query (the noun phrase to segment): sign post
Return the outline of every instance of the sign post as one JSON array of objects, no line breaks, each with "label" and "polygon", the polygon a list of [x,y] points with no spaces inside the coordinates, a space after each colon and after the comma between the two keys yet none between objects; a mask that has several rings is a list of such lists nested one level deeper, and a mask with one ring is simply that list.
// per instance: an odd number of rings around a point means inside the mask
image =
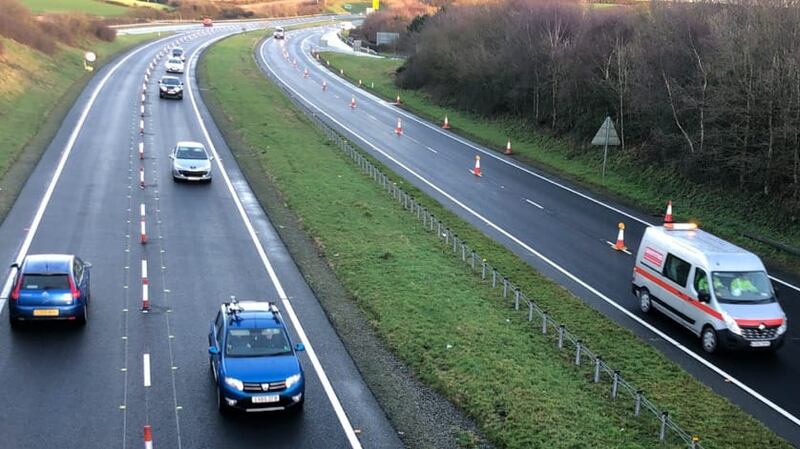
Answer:
[{"label": "sign post", "polygon": [[604,150],[602,172],[602,177],[605,178],[605,173],[607,160],[608,146],[610,145],[615,146],[619,146],[621,143],[616,131],[612,120],[610,116],[607,116],[600,128],[591,142],[592,145],[604,145]]}]

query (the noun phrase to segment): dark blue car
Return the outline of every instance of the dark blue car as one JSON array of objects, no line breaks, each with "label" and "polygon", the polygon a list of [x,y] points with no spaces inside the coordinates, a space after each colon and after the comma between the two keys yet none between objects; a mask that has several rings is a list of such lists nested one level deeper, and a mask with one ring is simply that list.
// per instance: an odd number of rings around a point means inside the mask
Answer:
[{"label": "dark blue car", "polygon": [[217,387],[218,410],[222,413],[235,409],[249,412],[272,411],[291,409],[299,411],[304,403],[305,382],[303,370],[296,352],[305,350],[301,343],[293,346],[277,306],[273,303],[260,301],[232,301],[222,305],[215,320],[211,322],[208,339],[211,370]]},{"label": "dark blue car", "polygon": [[21,265],[15,264],[11,267],[16,269],[16,276],[8,301],[10,322],[13,327],[21,321],[50,320],[74,320],[83,325],[87,322],[90,299],[90,264],[73,255],[48,254],[26,256]]}]

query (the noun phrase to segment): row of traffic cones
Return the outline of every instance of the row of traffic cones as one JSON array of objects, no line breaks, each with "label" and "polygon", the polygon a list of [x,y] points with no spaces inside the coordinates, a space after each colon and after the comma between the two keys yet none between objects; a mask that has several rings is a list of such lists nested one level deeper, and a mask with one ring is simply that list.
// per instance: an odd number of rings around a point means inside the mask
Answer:
[{"label": "row of traffic cones", "polygon": [[[616,242],[612,246],[614,250],[627,252],[627,248],[624,242],[624,231],[625,227],[624,223],[619,223],[618,228],[618,234]],[[670,225],[674,223],[673,218],[673,214],[672,201],[669,199],[663,221],[665,225]]]}]

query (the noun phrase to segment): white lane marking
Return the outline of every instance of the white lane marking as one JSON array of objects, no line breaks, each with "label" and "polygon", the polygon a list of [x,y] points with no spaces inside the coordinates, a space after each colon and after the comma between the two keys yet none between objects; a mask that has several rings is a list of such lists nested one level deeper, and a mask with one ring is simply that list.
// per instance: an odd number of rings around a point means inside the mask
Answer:
[{"label": "white lane marking", "polygon": [[151,387],[150,359],[150,354],[146,352],[143,356],[143,377],[144,387]]},{"label": "white lane marking", "polygon": [[538,208],[543,210],[544,208],[544,207],[537,203],[531,200],[526,198],[525,201],[530,204]]},{"label": "white lane marking", "polygon": [[147,282],[148,278],[147,260],[143,259],[141,262],[141,275],[143,282]]},{"label": "white lane marking", "polygon": [[306,349],[308,357],[336,414],[340,424],[352,448],[360,449],[362,446],[318,358],[301,324],[275,271],[235,190],[209,134],[199,110],[195,99],[190,77],[194,77],[196,55],[212,43],[221,38],[216,38],[205,43],[192,55],[190,71],[187,71],[187,81],[190,100],[198,121],[227,188],[232,198],[263,264],[293,325]]},{"label": "white lane marking", "polygon": [[[322,68],[325,75],[351,91],[359,93],[390,110],[399,114],[440,134],[482,153],[487,156],[502,162],[517,169],[594,203],[647,226],[656,226],[656,225],[626,212],[620,209],[537,173],[518,164],[512,160],[499,156],[496,152],[487,150],[451,132],[447,132],[421,119],[390,102],[384,100],[366,91],[357,88],[345,80],[337,76],[331,76],[332,72],[324,68],[321,64],[304,52],[301,54],[308,60]],[[770,275],[770,279],[800,292],[800,287]],[[313,35],[309,35],[302,42],[312,39]]]},{"label": "white lane marking", "polygon": [[438,151],[429,146],[426,145],[425,148],[430,151],[436,154],[438,154]]},{"label": "white lane marking", "polygon": [[[700,356],[660,330],[642,319],[553,261],[548,258],[518,238],[457,199],[386,152],[382,150],[365,138],[323,110],[287,83],[281,80],[287,88],[311,107],[359,139],[374,150],[393,162],[400,167],[467,212],[546,263],[559,272],[598,297],[628,317],[674,346],[689,356],[732,383],[794,423],[800,426],[800,420],[796,417],[725,371]],[[264,52],[266,45],[262,44],[260,51],[261,57],[267,67],[277,78],[281,79],[276,72],[267,61]]]},{"label": "white lane marking", "polygon": [[[606,242],[611,248],[616,250],[615,247],[615,243],[609,242],[611,241],[606,241]],[[622,252],[623,252],[628,255],[632,255],[630,251],[627,250],[627,248],[619,250]]]},{"label": "white lane marking", "polygon": [[[148,48],[171,38],[167,37],[138,48],[127,55],[111,68],[94,90],[83,110],[69,138],[43,197],[38,207],[30,226],[15,259],[16,264],[21,264],[34,238],[58,181],[79,134],[96,99],[102,89],[113,74],[129,59],[140,52]],[[16,271],[12,269],[0,293],[0,311],[1,313],[7,300]]]}]

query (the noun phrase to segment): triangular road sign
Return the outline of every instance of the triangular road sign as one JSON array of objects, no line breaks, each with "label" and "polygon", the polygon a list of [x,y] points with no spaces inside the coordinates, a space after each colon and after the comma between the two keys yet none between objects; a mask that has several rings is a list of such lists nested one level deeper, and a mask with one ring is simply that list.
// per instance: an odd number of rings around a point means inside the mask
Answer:
[{"label": "triangular road sign", "polygon": [[607,117],[591,142],[592,145],[597,145],[602,146],[606,145],[613,146],[619,146],[621,143],[614,126],[613,122],[610,117]]}]

